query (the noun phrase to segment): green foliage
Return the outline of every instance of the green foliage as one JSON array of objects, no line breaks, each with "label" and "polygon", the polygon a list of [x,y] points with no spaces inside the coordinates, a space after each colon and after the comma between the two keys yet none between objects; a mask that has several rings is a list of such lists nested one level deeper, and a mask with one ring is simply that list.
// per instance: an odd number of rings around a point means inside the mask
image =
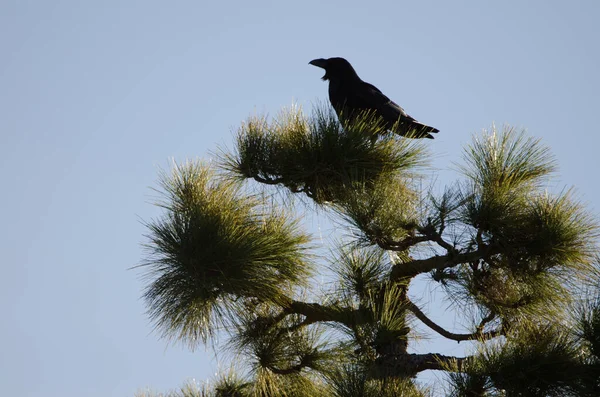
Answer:
[{"label": "green foliage", "polygon": [[555,326],[537,327],[527,326],[507,335],[506,343],[493,343],[482,347],[480,354],[475,357],[463,373],[449,376],[454,389],[453,396],[485,396],[500,395],[533,397],[566,396],[578,395],[579,385],[578,380],[584,368],[581,362],[577,345],[569,335]]},{"label": "green foliage", "polygon": [[382,175],[368,183],[353,183],[352,188],[353,194],[346,197],[334,206],[334,210],[342,215],[345,220],[353,226],[358,238],[357,243],[365,245],[377,245],[388,248],[403,239],[414,234],[415,227],[420,223],[422,217],[419,208],[419,195],[410,185],[411,181],[405,177],[398,174],[388,174]]},{"label": "green foliage", "polygon": [[497,266],[487,266],[482,270],[465,269],[458,273],[460,281],[464,283],[466,292],[469,296],[464,299],[471,299],[501,317],[504,321],[506,327],[525,318],[547,319],[560,319],[571,297],[566,287],[553,275],[548,273],[532,274],[515,273],[505,267]]},{"label": "green foliage", "polygon": [[381,132],[380,121],[368,114],[358,119],[347,129],[342,128],[332,110],[325,110],[317,108],[311,118],[307,118],[299,108],[294,107],[283,112],[270,123],[265,117],[250,118],[238,131],[236,154],[226,156],[225,168],[242,178],[253,178],[260,182],[271,184],[281,184],[294,193],[303,192],[316,202],[335,201],[348,195],[348,190],[356,183],[367,183],[386,173],[407,170],[423,163],[423,145],[417,142],[406,140],[399,141],[390,134],[385,135],[379,140],[372,139]]},{"label": "green foliage", "polygon": [[448,394],[449,397],[488,397],[503,396],[504,394],[494,389],[493,384],[487,376],[479,374],[478,372],[473,369],[470,373],[459,371],[455,368],[450,368],[449,371],[456,371],[458,372],[449,372],[448,376],[450,383],[450,390]]},{"label": "green foliage", "polygon": [[252,384],[240,378],[230,369],[230,372],[222,375],[214,380],[214,385],[210,388],[207,383],[200,386],[194,381],[190,381],[178,390],[171,391],[165,394],[161,393],[155,393],[148,391],[135,393],[135,397],[248,397],[252,396],[251,391]]},{"label": "green foliage", "polygon": [[583,301],[575,310],[575,319],[576,323],[575,330],[576,339],[581,350],[580,359],[584,365],[579,375],[580,383],[580,395],[592,397],[600,395],[600,290],[596,287],[594,295]]},{"label": "green foliage", "polygon": [[214,383],[215,383],[212,389],[212,393],[211,397],[245,397],[250,396],[249,392],[252,385],[250,382],[240,378],[232,368],[229,372],[218,377]]},{"label": "green foliage", "polygon": [[331,268],[338,276],[338,290],[341,296],[351,301],[361,301],[367,299],[369,295],[381,285],[389,271],[390,266],[389,261],[385,260],[387,253],[380,249],[360,249],[343,246],[339,248],[339,254],[337,258],[331,262]]},{"label": "green foliage", "polygon": [[145,294],[150,314],[166,336],[178,338],[193,346],[200,340],[204,341],[213,329],[214,317],[221,318],[230,305],[239,297],[252,297],[262,301],[277,301],[284,298],[290,286],[302,284],[311,269],[305,253],[309,237],[298,229],[297,222],[282,210],[273,209],[267,212],[259,197],[243,195],[239,185],[218,177],[210,168],[199,163],[190,163],[175,166],[171,176],[163,175],[161,181],[164,199],[160,204],[166,212],[163,217],[148,224],[149,256],[145,264],[151,282]]},{"label": "green foliage", "polygon": [[571,388],[573,379],[577,377],[580,370],[577,347],[566,333],[549,327],[532,330],[521,330],[515,335],[510,335],[506,344],[499,349],[489,349],[483,357],[484,366],[497,387],[507,391],[512,395],[539,396],[564,396]]},{"label": "green foliage", "polygon": [[336,397],[394,397],[398,396],[405,397],[425,397],[431,395],[427,390],[418,388],[411,379],[389,379],[385,381],[371,379],[367,371],[364,367],[356,365],[347,365],[339,367],[327,377],[328,388],[328,392],[327,396]]},{"label": "green foliage", "polygon": [[[386,283],[377,285],[368,281],[368,277],[378,277],[371,269],[366,269],[361,273],[365,276],[366,285],[362,285],[354,291],[349,291],[346,303],[355,308],[352,315],[344,324],[336,326],[348,337],[349,345],[355,353],[354,361],[358,355],[363,363],[369,367],[373,375],[377,374],[381,375],[381,369],[375,363],[376,358],[392,346],[399,345],[401,349],[406,346],[408,339],[407,335],[409,331],[406,315],[407,311],[405,300],[406,286],[402,284]],[[359,269],[353,269],[357,272],[353,276],[359,276],[361,272]]]},{"label": "green foliage", "polygon": [[[228,333],[228,346],[235,358],[242,357],[247,376],[239,377],[233,372],[218,379],[212,388],[188,387],[172,395],[213,397],[228,396],[332,396],[424,396],[430,393],[417,387],[414,375],[429,368],[449,371],[449,396],[600,396],[600,298],[579,307],[577,322],[570,319],[570,311],[583,283],[598,278],[598,223],[568,189],[556,195],[543,190],[556,164],[545,146],[509,128],[479,137],[467,148],[462,172],[466,179],[437,195],[423,193],[417,171],[426,163],[422,140],[403,139],[387,133],[372,115],[356,118],[351,125],[341,126],[332,111],[317,109],[309,118],[295,107],[271,121],[263,117],[249,119],[238,131],[235,153],[224,156],[221,173],[197,161],[175,166],[171,175],[161,175],[163,217],[148,223],[148,257],[144,264],[149,282],[145,295],[150,315],[164,335],[194,345],[207,341],[221,325]],[[344,222],[352,233],[329,263],[338,280],[326,294],[303,290],[312,271],[309,238],[288,211],[261,194],[248,195],[242,182],[248,179],[303,194]],[[456,307],[482,313],[482,321],[465,334],[446,330],[426,316],[407,294],[413,277],[428,273],[445,287]],[[408,354],[412,322],[417,320],[451,341],[474,341],[476,354],[465,358],[432,353]],[[314,301],[301,300],[309,294]]]},{"label": "green foliage", "polygon": [[535,196],[529,195],[526,202],[522,202],[515,208],[510,209],[511,213],[500,215],[500,219],[488,218],[492,221],[488,227],[489,241],[502,247],[503,264],[516,272],[535,273],[557,267],[567,268],[572,267],[582,268],[587,267],[593,262],[594,254],[594,245],[589,243],[597,237],[597,227],[593,219],[589,216],[581,205],[572,199],[571,194],[568,192],[557,197],[553,197],[546,193],[541,193]]},{"label": "green foliage", "polygon": [[590,361],[596,363],[600,363],[600,297],[595,297],[597,298],[589,300],[579,308],[578,313],[579,314],[578,323],[579,337],[585,347],[589,352]]},{"label": "green foliage", "polygon": [[388,283],[390,284],[384,284],[382,289],[371,291],[371,296],[369,300],[369,308],[372,314],[371,316],[374,320],[367,326],[372,327],[372,339],[369,344],[374,348],[377,353],[381,354],[383,350],[397,343],[403,345],[407,345],[407,336],[409,329],[407,326],[405,297],[406,293],[406,285]]},{"label": "green foliage", "polygon": [[554,161],[547,148],[541,145],[539,141],[525,137],[524,132],[518,133],[511,127],[500,134],[493,128],[491,134],[475,138],[473,144],[467,147],[464,154],[465,165],[461,167],[462,172],[470,179],[465,188],[464,195],[468,200],[465,207],[463,218],[465,222],[491,235],[502,235],[505,228],[519,222],[522,207],[527,204],[533,194],[535,195],[547,176],[555,170]]},{"label": "green foliage", "polygon": [[337,349],[330,349],[322,339],[322,327],[302,327],[300,316],[289,316],[277,322],[278,316],[272,312],[272,307],[262,307],[240,312],[236,321],[236,331],[229,342],[230,346],[234,351],[242,353],[246,356],[252,371],[256,374],[261,373],[265,370],[281,374],[300,374],[301,369],[325,370],[330,364],[332,360],[339,360],[341,351]]},{"label": "green foliage", "polygon": [[502,192],[522,188],[526,189],[538,186],[546,176],[555,171],[555,161],[548,148],[541,145],[539,139],[527,138],[524,132],[518,132],[508,126],[501,134],[492,126],[492,131],[474,139],[473,143],[466,148],[464,155],[466,164],[461,168],[464,174],[468,177],[479,187],[484,191],[498,191]]},{"label": "green foliage", "polygon": [[254,387],[252,391],[252,396],[261,397],[302,397],[323,396],[325,392],[323,384],[316,380],[299,373],[293,373],[285,375],[276,374],[268,370],[263,369],[256,372]]},{"label": "green foliage", "polygon": [[195,382],[191,381],[185,384],[178,390],[171,391],[166,393],[156,393],[148,390],[144,391],[137,392],[134,397],[218,397],[204,386],[200,387]]},{"label": "green foliage", "polygon": [[539,142],[509,128],[499,134],[494,128],[491,134],[476,138],[474,142],[465,152],[465,165],[460,168],[469,180],[456,191],[444,194],[437,207],[440,215],[455,213],[459,216],[443,220],[447,224],[463,225],[459,228],[464,245],[485,250],[480,260],[462,264],[449,272],[436,275],[440,279],[444,279],[449,291],[460,301],[473,301],[500,315],[509,323],[521,317],[535,316],[548,318],[560,316],[572,296],[568,288],[595,273],[594,256],[597,249],[598,225],[581,204],[576,201],[570,190],[554,196],[541,189],[546,179],[555,169],[554,161],[547,148]]}]

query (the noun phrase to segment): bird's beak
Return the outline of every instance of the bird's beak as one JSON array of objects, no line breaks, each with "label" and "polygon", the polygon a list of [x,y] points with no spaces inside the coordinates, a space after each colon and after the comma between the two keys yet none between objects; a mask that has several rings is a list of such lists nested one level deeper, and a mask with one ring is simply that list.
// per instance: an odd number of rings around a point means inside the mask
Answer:
[{"label": "bird's beak", "polygon": [[315,59],[309,62],[309,64],[325,69],[326,69],[327,63],[327,59],[319,58],[321,59]]},{"label": "bird's beak", "polygon": [[324,82],[325,81],[329,79],[329,77],[327,73],[327,66],[328,62],[327,59],[321,58],[319,59],[315,59],[309,62],[309,64],[325,69],[325,75],[321,78]]}]

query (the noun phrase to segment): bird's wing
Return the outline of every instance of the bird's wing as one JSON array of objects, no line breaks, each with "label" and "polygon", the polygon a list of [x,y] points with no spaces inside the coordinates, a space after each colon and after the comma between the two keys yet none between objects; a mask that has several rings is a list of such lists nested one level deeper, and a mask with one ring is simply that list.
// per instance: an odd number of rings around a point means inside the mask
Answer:
[{"label": "bird's wing", "polygon": [[416,121],[414,122],[418,121],[411,116],[407,114],[403,108],[394,102],[390,100],[387,106],[389,106],[396,109],[401,115],[404,121],[404,119],[407,119],[409,121]]},{"label": "bird's wing", "polygon": [[403,121],[416,121],[414,118],[407,114],[403,108],[391,100],[378,89],[378,88],[371,84],[363,82],[359,90],[356,91],[357,98],[360,102],[357,107],[375,109],[377,109],[384,118],[392,123],[400,119]]}]

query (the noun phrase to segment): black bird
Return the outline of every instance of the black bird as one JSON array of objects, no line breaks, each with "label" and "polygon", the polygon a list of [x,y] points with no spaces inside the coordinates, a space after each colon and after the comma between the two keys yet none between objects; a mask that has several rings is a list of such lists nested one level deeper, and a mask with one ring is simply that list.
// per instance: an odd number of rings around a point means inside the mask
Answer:
[{"label": "black bird", "polygon": [[309,62],[309,64],[325,69],[325,74],[321,80],[329,80],[329,99],[339,118],[343,115],[345,120],[339,120],[343,122],[364,112],[373,112],[383,119],[385,128],[403,136],[408,136],[412,138],[434,138],[430,133],[437,133],[439,130],[419,122],[407,114],[404,109],[392,101],[374,86],[361,80],[350,63],[343,58],[336,57],[327,59],[316,59]]}]

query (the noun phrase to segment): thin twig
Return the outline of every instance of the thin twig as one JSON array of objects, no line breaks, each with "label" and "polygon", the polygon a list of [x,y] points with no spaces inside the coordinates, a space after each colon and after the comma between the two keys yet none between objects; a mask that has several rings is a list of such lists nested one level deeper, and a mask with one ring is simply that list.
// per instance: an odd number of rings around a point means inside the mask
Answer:
[{"label": "thin twig", "polygon": [[407,303],[407,308],[421,321],[430,328],[446,338],[459,342],[469,340],[488,340],[501,335],[501,330],[494,330],[486,332],[482,332],[483,326],[492,319],[484,322],[482,319],[482,324],[479,325],[476,332],[465,334],[453,333],[445,329],[428,318],[414,303],[409,300]]}]

